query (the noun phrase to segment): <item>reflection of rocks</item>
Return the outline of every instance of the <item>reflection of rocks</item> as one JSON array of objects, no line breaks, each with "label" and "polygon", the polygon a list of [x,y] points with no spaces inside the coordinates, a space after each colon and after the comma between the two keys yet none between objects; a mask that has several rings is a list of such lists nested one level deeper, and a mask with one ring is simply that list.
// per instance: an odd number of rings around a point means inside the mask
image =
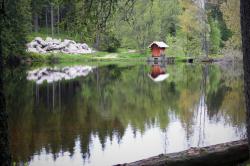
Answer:
[{"label": "reflection of rocks", "polygon": [[34,81],[38,84],[42,84],[45,80],[46,81],[49,83],[59,81],[65,79],[63,80],[68,80],[73,79],[77,77],[83,76],[87,76],[90,72],[92,72],[94,67],[88,66],[76,66],[72,67],[65,67],[61,69],[54,67],[56,68],[52,68],[46,67],[41,69],[37,69],[32,71],[28,71],[28,74],[27,79],[30,80]]},{"label": "reflection of rocks", "polygon": [[64,53],[73,54],[83,54],[95,52],[85,43],[77,43],[74,41],[65,39],[62,43],[61,39],[53,39],[49,37],[46,38],[46,40],[44,40],[40,37],[36,37],[34,40],[27,44],[27,50],[28,52],[41,53],[47,53],[51,52],[56,53],[60,52]]}]

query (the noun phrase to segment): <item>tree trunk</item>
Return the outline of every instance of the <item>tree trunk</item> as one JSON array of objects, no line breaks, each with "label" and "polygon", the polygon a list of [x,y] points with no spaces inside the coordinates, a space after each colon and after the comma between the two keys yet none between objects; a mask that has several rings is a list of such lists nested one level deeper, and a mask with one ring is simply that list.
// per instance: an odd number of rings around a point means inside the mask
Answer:
[{"label": "tree trunk", "polygon": [[100,34],[98,30],[97,32],[94,46],[95,49],[99,50],[100,40]]},{"label": "tree trunk", "polygon": [[38,32],[39,25],[38,22],[38,14],[36,13],[34,13],[34,19],[33,17],[34,21],[33,19],[34,25],[34,31],[37,32]]},{"label": "tree trunk", "polygon": [[59,34],[60,26],[59,27],[60,23],[60,5],[58,5],[57,12],[57,34]]},{"label": "tree trunk", "polygon": [[188,38],[188,34],[186,34],[186,45],[184,49],[186,50],[184,50],[185,56],[187,56],[188,52],[188,42],[189,42]]},{"label": "tree trunk", "polygon": [[226,143],[200,148],[191,148],[188,150],[177,153],[167,154],[163,154],[153,157],[135,162],[131,163],[121,164],[116,165],[118,166],[173,166],[223,166],[221,165],[230,166],[234,166],[238,164],[247,160],[249,156],[248,151],[248,144],[247,140],[240,140],[242,141],[237,141]]},{"label": "tree trunk", "polygon": [[250,1],[248,0],[241,0],[241,6],[240,4],[241,11],[240,9],[241,17],[241,27],[242,41],[243,57],[244,75],[244,81],[245,99],[246,104],[247,120],[247,129],[248,141],[250,145]]},{"label": "tree trunk", "polygon": [[46,32],[48,36],[48,11],[46,6],[45,17],[46,31]]},{"label": "tree trunk", "polygon": [[[9,148],[9,144],[8,127],[8,118],[6,110],[5,95],[4,97],[3,86],[3,44],[1,39],[0,42],[0,157],[1,165],[6,166],[10,166],[11,164],[11,156]],[[4,22],[8,19],[6,15],[5,14],[5,9],[4,4],[5,4],[4,0],[3,0],[0,5],[0,29],[3,28],[7,28],[5,27],[6,22]],[[0,31],[0,38],[2,35],[2,31]]]},{"label": "tree trunk", "polygon": [[51,14],[50,12],[51,16],[51,32],[53,38],[54,35],[54,17],[53,6],[51,3]]},{"label": "tree trunk", "polygon": [[[0,157],[1,165],[6,166],[10,166],[11,164],[11,158],[9,146],[9,142],[8,127],[8,116],[6,110],[5,97],[3,91],[3,79],[2,81],[3,71],[1,67],[0,72],[1,72],[0,77]],[[0,61],[1,64],[3,62],[1,61]],[[2,56],[1,52],[0,55],[1,56]]]}]

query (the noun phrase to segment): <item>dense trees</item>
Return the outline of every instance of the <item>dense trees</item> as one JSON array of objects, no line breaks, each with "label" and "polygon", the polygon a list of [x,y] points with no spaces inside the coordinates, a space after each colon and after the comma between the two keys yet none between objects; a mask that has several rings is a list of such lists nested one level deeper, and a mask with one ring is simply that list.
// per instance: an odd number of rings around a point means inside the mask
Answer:
[{"label": "dense trees", "polygon": [[231,30],[232,34],[232,36],[228,42],[229,43],[227,43],[229,47],[238,48],[242,47],[241,46],[241,41],[240,24],[240,1],[238,0],[227,0],[221,4],[220,8],[223,13],[223,17],[226,23],[227,27]]},{"label": "dense trees", "polygon": [[213,20],[210,20],[210,26],[211,30],[210,35],[210,49],[212,53],[216,53],[220,50],[221,38],[221,33],[220,31],[218,22]]},{"label": "dense trees", "polygon": [[5,55],[19,56],[24,54],[26,40],[27,34],[38,35],[68,38],[87,43],[100,50],[115,51],[118,47],[122,47],[143,50],[147,47],[150,42],[154,40],[161,40],[172,44],[169,52],[175,55],[183,55],[198,56],[209,52],[215,54],[219,52],[224,46],[236,48],[240,48],[239,21],[239,11],[234,9],[234,5],[239,6],[239,2],[236,0],[227,1],[223,0],[219,3],[205,4],[201,1],[183,0],[128,0],[124,1],[120,0],[48,0],[44,1],[40,0],[14,0],[5,2],[5,8],[8,18],[3,26],[4,32],[1,37],[4,41],[3,46]]},{"label": "dense trees", "polygon": [[179,4],[177,1],[169,0],[165,1],[161,0],[157,0],[153,1],[149,0],[144,1],[140,0],[137,0],[134,5],[132,12],[132,14],[128,20],[124,20],[124,15],[127,13],[117,13],[116,18],[114,22],[115,29],[115,33],[120,40],[123,46],[131,48],[145,49],[153,40],[161,40],[166,41],[167,34],[176,36],[177,22],[177,16],[180,12]]},{"label": "dense trees", "polygon": [[3,42],[1,37],[3,32],[2,31],[5,22],[7,18],[6,17],[6,12],[4,7],[5,5],[5,1],[1,1],[0,6],[0,159],[1,163],[3,166],[7,166],[11,165],[11,157],[9,147],[9,143],[8,124],[8,118],[6,108],[6,102],[4,93],[3,80],[3,47],[2,42]]},{"label": "dense trees", "polygon": [[3,55],[4,57],[8,56],[10,57],[19,56],[23,54],[24,54],[25,49],[25,45],[27,42],[26,37],[30,31],[31,24],[30,13],[30,1],[28,0],[12,0],[8,1],[3,1],[2,3],[5,16],[1,18],[1,37],[0,35],[1,42],[1,46],[3,50]]}]

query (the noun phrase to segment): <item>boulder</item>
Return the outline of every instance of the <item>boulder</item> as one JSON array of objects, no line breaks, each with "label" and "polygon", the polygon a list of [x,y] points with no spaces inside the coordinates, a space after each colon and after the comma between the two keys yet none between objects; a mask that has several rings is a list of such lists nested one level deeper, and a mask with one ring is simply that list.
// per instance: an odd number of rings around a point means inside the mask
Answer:
[{"label": "boulder", "polygon": [[38,52],[43,54],[47,52],[39,46],[36,46],[36,48]]},{"label": "boulder", "polygon": [[45,47],[47,44],[41,37],[37,37],[33,40],[35,41],[39,44],[43,46],[41,47]]},{"label": "boulder", "polygon": [[46,40],[44,40],[40,37],[36,37],[34,40],[27,44],[27,50],[28,52],[45,53],[53,52],[54,53],[63,52],[61,53],[76,54],[82,54],[91,53],[93,52],[91,48],[85,43],[77,43],[74,41],[65,39],[62,43],[61,39],[52,39],[51,37],[47,37]]},{"label": "boulder", "polygon": [[39,45],[36,41],[32,41],[26,45],[28,46],[26,47],[30,48],[34,48]]},{"label": "boulder", "polygon": [[32,47],[31,47],[27,48],[27,50],[28,52],[39,53],[37,49]]},{"label": "boulder", "polygon": [[86,43],[82,43],[84,44],[81,44],[81,47],[84,49],[88,50],[89,48],[89,47]]}]

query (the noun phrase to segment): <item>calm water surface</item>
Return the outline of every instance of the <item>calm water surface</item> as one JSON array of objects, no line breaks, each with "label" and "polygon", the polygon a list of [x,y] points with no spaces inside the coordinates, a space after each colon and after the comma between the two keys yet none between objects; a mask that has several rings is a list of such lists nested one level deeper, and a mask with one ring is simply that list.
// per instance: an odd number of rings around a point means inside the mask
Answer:
[{"label": "calm water surface", "polygon": [[190,65],[184,64],[170,65],[166,67],[146,65],[127,65],[123,64],[101,65],[86,64],[84,65],[61,67],[21,68],[13,70],[9,69],[5,71],[5,89],[9,119],[10,150],[12,155],[13,162],[20,164],[25,163],[36,166],[65,165],[109,165],[134,161],[160,154],[181,151],[193,146],[199,147],[245,138],[245,112],[244,108],[242,67],[237,65],[220,66],[216,65]]}]

